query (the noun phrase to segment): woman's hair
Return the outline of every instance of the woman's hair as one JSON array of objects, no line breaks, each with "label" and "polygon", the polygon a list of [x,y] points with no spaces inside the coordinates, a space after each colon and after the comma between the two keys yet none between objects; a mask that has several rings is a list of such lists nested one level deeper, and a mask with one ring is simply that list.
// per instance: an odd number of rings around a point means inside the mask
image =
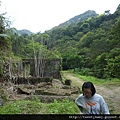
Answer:
[{"label": "woman's hair", "polygon": [[[82,86],[82,92],[84,88],[90,88],[92,92],[92,97],[96,92],[96,90],[92,82],[84,82]],[[84,93],[83,94],[84,96]]]}]

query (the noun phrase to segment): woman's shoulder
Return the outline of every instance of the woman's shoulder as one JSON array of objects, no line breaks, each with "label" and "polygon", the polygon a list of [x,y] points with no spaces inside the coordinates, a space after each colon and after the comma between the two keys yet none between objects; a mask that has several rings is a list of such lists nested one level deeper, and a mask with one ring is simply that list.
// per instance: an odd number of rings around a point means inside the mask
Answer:
[{"label": "woman's shoulder", "polygon": [[95,93],[94,97],[96,98],[103,99],[103,97],[99,94]]},{"label": "woman's shoulder", "polygon": [[77,97],[80,99],[86,97],[82,94],[81,94]]}]

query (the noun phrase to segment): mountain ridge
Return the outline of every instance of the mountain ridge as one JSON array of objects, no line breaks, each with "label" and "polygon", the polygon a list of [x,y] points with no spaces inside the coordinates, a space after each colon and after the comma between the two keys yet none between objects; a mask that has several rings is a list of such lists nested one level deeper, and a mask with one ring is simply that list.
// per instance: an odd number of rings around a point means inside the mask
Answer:
[{"label": "mountain ridge", "polygon": [[28,36],[32,34],[35,34],[29,30],[25,29],[21,29],[23,30],[17,30],[19,35],[27,34]]},{"label": "mountain ridge", "polygon": [[93,10],[87,10],[87,11],[82,13],[82,14],[77,15],[62,23],[57,26],[58,27],[62,27],[66,25],[70,25],[70,24],[74,23],[88,19],[90,17],[96,17],[98,14]]},{"label": "mountain ridge", "polygon": [[[87,10],[87,11],[82,13],[82,14],[77,15],[62,23],[61,22],[58,26],[52,27],[54,28],[59,27],[63,27],[67,25],[69,25],[73,23],[77,23],[77,22],[85,20],[89,18],[90,17],[96,17],[98,14],[93,10]],[[29,35],[34,34],[34,33],[26,29],[21,29],[23,30],[18,30],[19,35],[25,34]],[[51,27],[50,31],[52,29]],[[49,31],[49,30],[48,29],[48,31]]]}]

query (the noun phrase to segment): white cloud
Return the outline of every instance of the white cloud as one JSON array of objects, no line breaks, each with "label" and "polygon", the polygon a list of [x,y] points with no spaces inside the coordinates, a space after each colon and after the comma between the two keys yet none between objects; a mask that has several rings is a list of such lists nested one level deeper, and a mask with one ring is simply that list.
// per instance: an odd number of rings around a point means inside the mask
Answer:
[{"label": "white cloud", "polygon": [[119,4],[120,4],[119,0],[109,1],[111,0],[0,0],[4,3],[1,5],[5,7],[5,11],[9,13],[8,14],[13,22],[13,26],[18,29],[27,29],[33,32],[37,32],[40,31],[44,32],[46,30],[51,29],[51,28],[60,24],[75,16],[84,12],[88,10],[94,10],[99,14],[103,14],[105,10],[110,10],[112,14],[116,9]]}]

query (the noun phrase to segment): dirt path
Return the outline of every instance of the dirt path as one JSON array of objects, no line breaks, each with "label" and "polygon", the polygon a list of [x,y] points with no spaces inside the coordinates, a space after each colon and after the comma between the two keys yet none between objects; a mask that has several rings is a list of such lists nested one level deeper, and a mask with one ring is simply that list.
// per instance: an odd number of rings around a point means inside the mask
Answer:
[{"label": "dirt path", "polygon": [[66,73],[68,72],[64,73],[64,75],[63,75],[65,79],[69,79],[72,80],[72,85],[74,86],[75,85],[79,87],[82,86],[82,85],[84,81],[76,77],[71,73]]},{"label": "dirt path", "polygon": [[[111,114],[120,114],[120,88],[119,86],[107,85],[109,86],[103,85],[95,85],[97,93],[103,96],[103,97],[107,103]],[[83,80],[76,77],[71,73],[64,73],[64,78],[69,79],[73,80],[72,81],[72,85],[75,86],[73,85],[80,87],[81,90],[81,87],[84,82]]]}]

